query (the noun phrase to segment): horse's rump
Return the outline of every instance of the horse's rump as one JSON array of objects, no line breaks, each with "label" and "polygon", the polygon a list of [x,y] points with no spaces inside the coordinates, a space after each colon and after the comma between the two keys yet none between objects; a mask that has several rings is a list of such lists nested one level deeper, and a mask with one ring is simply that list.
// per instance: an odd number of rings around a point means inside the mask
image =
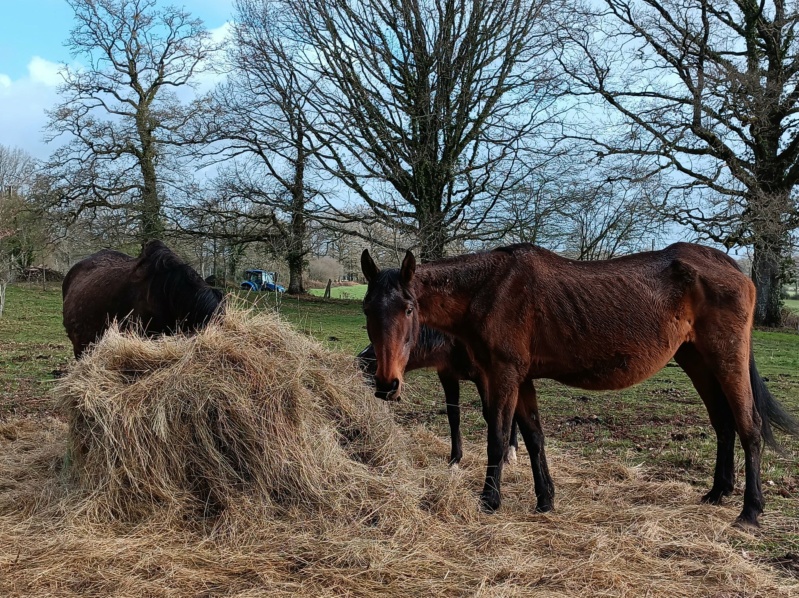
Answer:
[{"label": "horse's rump", "polygon": [[181,327],[192,331],[204,325],[222,302],[222,293],[212,288],[189,266],[160,241],[151,241],[143,246],[141,254],[135,258],[117,251],[105,249],[86,258],[71,268],[63,282],[63,322],[77,357],[106,330],[111,321],[117,320],[123,327],[140,326],[144,332],[152,334],[177,331]]}]

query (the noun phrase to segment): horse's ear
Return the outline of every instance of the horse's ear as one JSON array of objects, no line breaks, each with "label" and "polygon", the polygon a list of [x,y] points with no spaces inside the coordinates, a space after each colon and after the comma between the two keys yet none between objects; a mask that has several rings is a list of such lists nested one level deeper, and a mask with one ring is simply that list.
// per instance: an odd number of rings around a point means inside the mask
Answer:
[{"label": "horse's ear", "polygon": [[415,258],[412,252],[408,250],[403,260],[400,273],[403,284],[405,285],[409,284],[413,277],[415,272],[416,266]]},{"label": "horse's ear", "polygon": [[362,271],[367,281],[370,282],[376,278],[380,270],[374,262],[366,248],[362,253],[361,258],[361,265]]}]

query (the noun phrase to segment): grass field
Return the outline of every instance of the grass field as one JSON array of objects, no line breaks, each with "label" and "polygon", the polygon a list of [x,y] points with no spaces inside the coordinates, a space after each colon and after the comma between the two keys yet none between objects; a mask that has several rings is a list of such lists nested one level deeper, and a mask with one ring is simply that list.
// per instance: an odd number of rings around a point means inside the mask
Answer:
[{"label": "grass field", "polygon": [[[652,479],[685,481],[695,486],[698,496],[709,488],[715,456],[715,438],[704,407],[681,369],[669,366],[648,381],[624,391],[599,393],[573,389],[544,379],[537,384],[541,414],[549,446],[579,451],[584,457],[597,460],[616,459],[628,464],[646,466]],[[0,421],[13,416],[34,416],[54,412],[48,391],[55,377],[72,363],[71,348],[61,325],[61,290],[9,286],[5,314],[0,320]],[[767,506],[763,530],[742,547],[757,553],[767,560],[780,559],[788,569],[799,572],[799,476],[796,466],[799,455],[799,441],[782,437],[786,451],[781,455],[770,449],[765,450],[762,471]],[[368,343],[360,301],[303,299],[285,296],[276,298],[271,294],[243,294],[240,301],[255,310],[274,309],[300,330],[324,342],[329,348],[354,355]],[[755,331],[754,342],[757,364],[774,395],[792,412],[799,415],[799,334]],[[442,437],[448,436],[442,393],[435,374],[428,372],[414,372],[408,375],[408,387],[403,401],[391,407],[397,419],[404,424],[423,424]],[[484,443],[485,428],[478,398],[471,384],[462,384],[463,432],[467,439]],[[797,524],[777,528],[769,525],[769,511],[791,516]],[[732,503],[740,505],[742,491],[742,452],[737,450],[738,483]],[[340,287],[342,291],[357,294],[359,287]]]},{"label": "grass field", "polygon": [[[333,299],[362,300],[366,292],[367,286],[365,285],[357,285],[353,286],[331,287],[331,298]],[[314,296],[323,297],[324,293],[324,289],[310,289],[310,294]]]},{"label": "grass field", "polygon": [[799,299],[794,299],[792,300],[784,300],[784,305],[788,308],[794,311],[799,312]]}]

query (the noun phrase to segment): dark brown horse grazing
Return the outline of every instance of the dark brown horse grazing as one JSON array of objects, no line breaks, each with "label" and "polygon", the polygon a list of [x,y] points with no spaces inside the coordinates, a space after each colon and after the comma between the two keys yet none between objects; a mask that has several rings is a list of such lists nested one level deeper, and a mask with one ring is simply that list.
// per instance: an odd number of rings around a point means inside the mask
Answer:
[{"label": "dark brown horse grazing", "polygon": [[189,266],[160,241],[150,241],[144,245],[138,259],[120,252],[106,249],[92,255],[74,265],[63,280],[63,323],[74,349],[75,357],[79,358],[88,345],[99,339],[112,321],[117,319],[123,327],[140,326],[148,334],[173,333],[180,329],[192,331],[203,327],[220,306],[223,293],[211,287]]},{"label": "dark brown horse grazing", "polygon": [[533,380],[547,377],[572,386],[595,390],[623,389],[651,377],[673,357],[689,376],[707,408],[717,437],[717,455],[713,485],[702,501],[717,504],[734,489],[734,441],[737,433],[745,453],[746,486],[739,524],[755,525],[764,505],[760,481],[761,440],[775,444],[770,424],[799,436],[799,423],[770,395],[756,369],[750,345],[755,297],[754,285],[728,256],[714,249],[680,242],[662,250],[595,262],[576,262],[526,243],[416,266],[414,255],[408,251],[400,269],[380,270],[365,250],[360,263],[369,284],[364,303],[369,336],[374,345],[377,359],[376,386],[390,398],[401,393],[402,376],[421,323],[451,334],[467,345],[483,380],[486,402],[488,468],[481,498],[486,511],[499,508],[502,465],[514,414],[531,457],[538,511],[553,508],[554,489],[545,458],[544,441]]},{"label": "dark brown horse grazing", "polygon": [[[458,340],[426,326],[420,326],[419,333],[404,370],[406,372],[418,369],[431,368],[436,370],[445,395],[446,411],[451,433],[451,445],[450,466],[459,463],[463,455],[460,428],[460,395],[459,380],[469,380],[475,383],[484,409],[486,405],[485,397],[479,373],[469,355],[467,348]],[[357,358],[362,369],[367,376],[374,379],[377,369],[377,362],[374,346],[370,344],[360,352]],[[517,426],[514,420],[511,431],[508,451],[505,458],[506,464],[515,461],[518,448]],[[379,398],[386,399],[387,393],[378,391],[374,394]]]}]

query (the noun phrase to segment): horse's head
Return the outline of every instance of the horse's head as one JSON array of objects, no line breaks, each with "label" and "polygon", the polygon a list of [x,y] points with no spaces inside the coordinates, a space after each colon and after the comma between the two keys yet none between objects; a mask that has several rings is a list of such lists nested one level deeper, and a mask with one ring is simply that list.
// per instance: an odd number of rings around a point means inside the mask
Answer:
[{"label": "horse's head", "polygon": [[415,345],[419,330],[417,303],[411,285],[416,265],[414,255],[408,250],[400,269],[379,270],[369,254],[365,249],[361,257],[361,266],[368,283],[368,288],[362,304],[367,321],[367,331],[375,352],[376,370],[374,377],[376,389],[375,396],[385,400],[399,400],[402,386],[403,376],[411,351]]}]

